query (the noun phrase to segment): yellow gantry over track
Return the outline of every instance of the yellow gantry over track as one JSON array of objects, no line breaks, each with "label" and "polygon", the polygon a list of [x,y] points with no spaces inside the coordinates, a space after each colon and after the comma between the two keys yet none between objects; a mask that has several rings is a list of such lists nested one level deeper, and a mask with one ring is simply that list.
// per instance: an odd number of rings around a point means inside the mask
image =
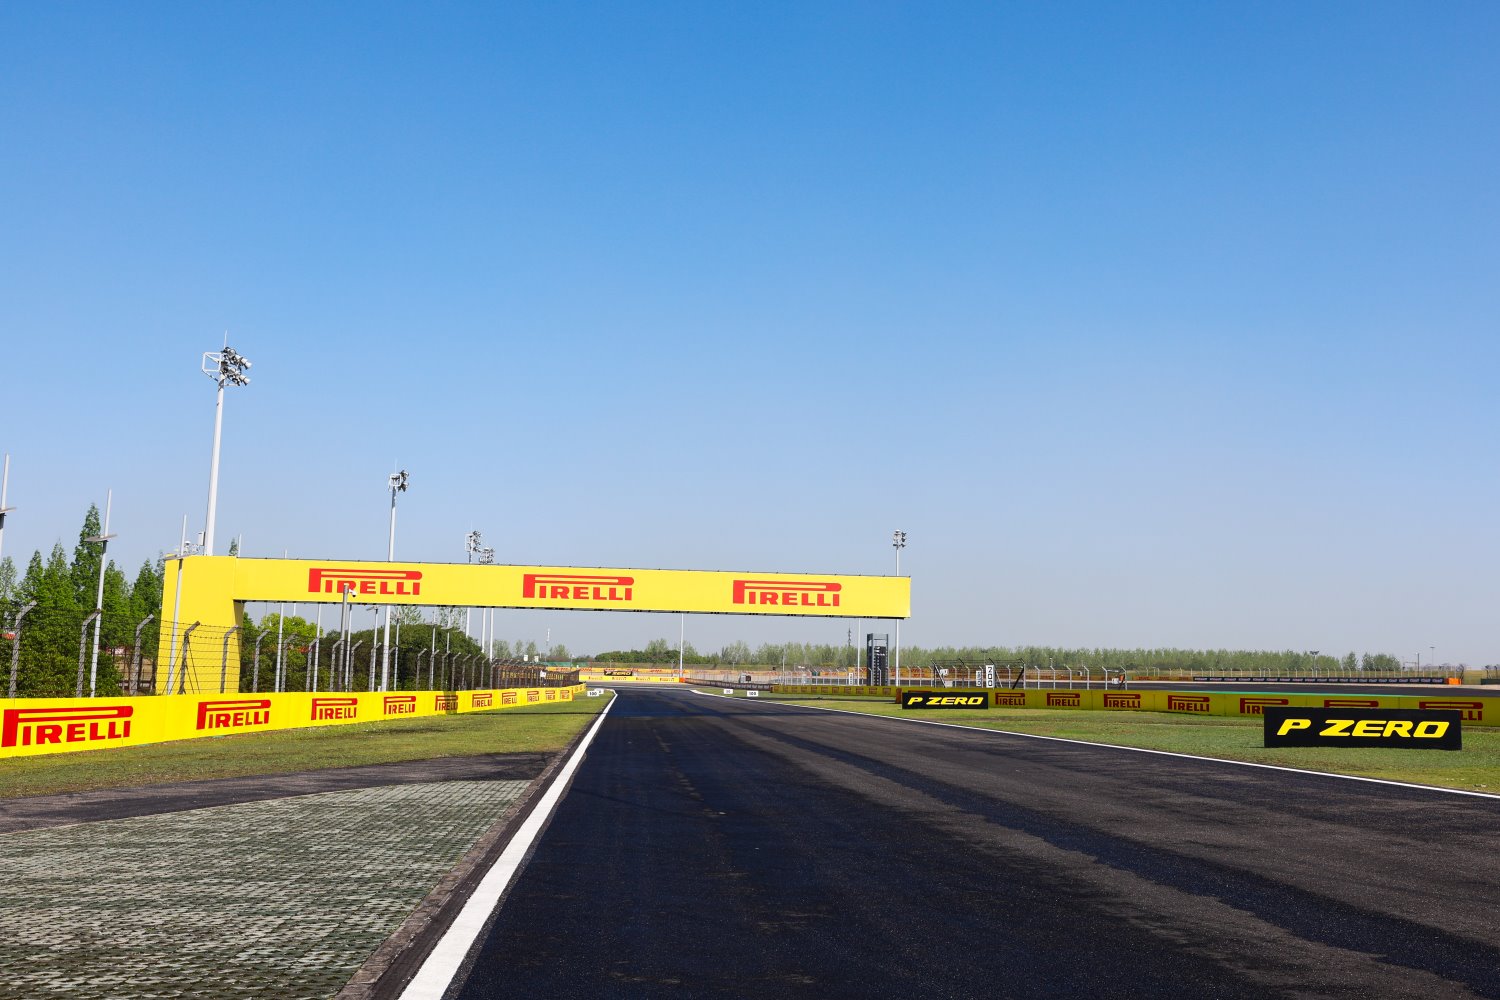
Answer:
[{"label": "yellow gantry over track", "polygon": [[[223,556],[192,556],[166,562],[160,652],[190,691],[217,691],[227,662],[227,690],[237,690],[239,655],[238,642],[244,602],[320,603],[362,605],[399,605],[778,615],[839,618],[900,619],[910,614],[910,579],[900,577],[678,570],[262,559]],[[177,692],[185,688],[180,680],[172,685]]]}]

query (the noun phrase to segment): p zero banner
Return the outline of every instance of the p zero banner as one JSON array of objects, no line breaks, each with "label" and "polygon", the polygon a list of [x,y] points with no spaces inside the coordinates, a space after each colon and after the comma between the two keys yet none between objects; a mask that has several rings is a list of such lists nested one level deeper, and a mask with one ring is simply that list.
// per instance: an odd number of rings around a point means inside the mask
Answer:
[{"label": "p zero banner", "polygon": [[989,705],[989,694],[983,691],[957,692],[938,690],[929,691],[902,691],[901,696],[901,708],[909,709],[987,709]]},{"label": "p zero banner", "polygon": [[1269,707],[1262,711],[1265,747],[1383,747],[1456,750],[1462,749],[1461,712],[1450,710],[1416,710],[1361,708],[1308,709]]},{"label": "p zero banner", "polygon": [[196,738],[462,713],[571,700],[585,688],[578,687],[510,689],[454,692],[434,691],[328,693],[238,694],[208,696],[32,699],[0,700],[0,758],[103,749]]},{"label": "p zero banner", "polygon": [[[174,666],[186,659],[186,691],[219,691],[221,667],[229,663],[225,689],[236,689],[239,637],[229,629],[240,624],[245,601],[338,604],[347,598],[352,605],[401,605],[671,612],[888,619],[910,616],[910,579],[902,577],[613,568],[372,562],[192,556],[166,562],[163,606],[175,611],[163,616],[160,647]],[[185,644],[178,640],[196,622],[202,629]]]}]

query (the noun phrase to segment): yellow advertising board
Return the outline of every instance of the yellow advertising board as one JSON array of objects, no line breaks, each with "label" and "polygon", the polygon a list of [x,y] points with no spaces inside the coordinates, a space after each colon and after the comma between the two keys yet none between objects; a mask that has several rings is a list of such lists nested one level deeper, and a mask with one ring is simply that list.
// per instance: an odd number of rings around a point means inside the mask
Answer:
[{"label": "yellow advertising board", "polygon": [[[378,562],[191,556],[166,562],[161,642],[174,692],[207,692],[237,689],[239,656],[237,626],[241,621],[243,604],[248,601],[337,604],[347,599],[351,605],[398,605],[670,612],[887,619],[910,616],[910,579],[905,577],[607,568]],[[199,631],[181,640],[196,623]]]},{"label": "yellow advertising board", "polygon": [[486,711],[571,700],[584,690],[583,685],[562,687],[450,691],[248,694],[172,697],[0,699],[0,758],[104,749],[204,737]]}]

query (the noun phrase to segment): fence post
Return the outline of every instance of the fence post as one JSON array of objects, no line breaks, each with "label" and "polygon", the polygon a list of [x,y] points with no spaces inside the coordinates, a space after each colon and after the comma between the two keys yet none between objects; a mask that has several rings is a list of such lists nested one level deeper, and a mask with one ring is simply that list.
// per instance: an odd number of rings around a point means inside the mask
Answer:
[{"label": "fence post", "polygon": [[236,632],[240,631],[240,626],[236,625],[229,628],[225,633],[223,640],[223,644],[221,660],[221,670],[220,693],[225,693],[227,680],[227,664],[228,648],[230,639]]},{"label": "fence post", "polygon": [[37,601],[30,601],[18,610],[13,621],[12,658],[9,682],[8,697],[14,700],[17,696],[17,689],[19,656],[21,636],[21,623],[27,613],[36,606]]},{"label": "fence post", "polygon": [[[191,634],[201,625],[201,621],[196,621],[183,632],[182,659],[178,673],[179,693],[186,693],[186,677],[189,660],[189,646]],[[168,694],[172,693],[169,686]]]},{"label": "fence post", "polygon": [[155,618],[155,614],[148,614],[139,624],[135,630],[133,642],[133,661],[131,675],[129,680],[128,693],[133,696],[138,693],[140,673],[142,662],[140,643],[141,634],[146,625]]},{"label": "fence post", "polygon": [[79,654],[79,662],[75,697],[82,698],[84,667],[87,649],[87,633],[90,625],[102,615],[102,611],[97,609],[84,619],[81,631]]}]

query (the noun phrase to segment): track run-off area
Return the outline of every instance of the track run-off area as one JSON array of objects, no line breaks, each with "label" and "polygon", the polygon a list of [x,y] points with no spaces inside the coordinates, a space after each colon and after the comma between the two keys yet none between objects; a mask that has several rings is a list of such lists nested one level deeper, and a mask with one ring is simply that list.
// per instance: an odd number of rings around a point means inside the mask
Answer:
[{"label": "track run-off area", "polygon": [[1500,997],[1500,799],[845,713],[675,689],[632,688],[620,691],[543,835],[447,993],[465,998],[638,996],[839,997]]}]

